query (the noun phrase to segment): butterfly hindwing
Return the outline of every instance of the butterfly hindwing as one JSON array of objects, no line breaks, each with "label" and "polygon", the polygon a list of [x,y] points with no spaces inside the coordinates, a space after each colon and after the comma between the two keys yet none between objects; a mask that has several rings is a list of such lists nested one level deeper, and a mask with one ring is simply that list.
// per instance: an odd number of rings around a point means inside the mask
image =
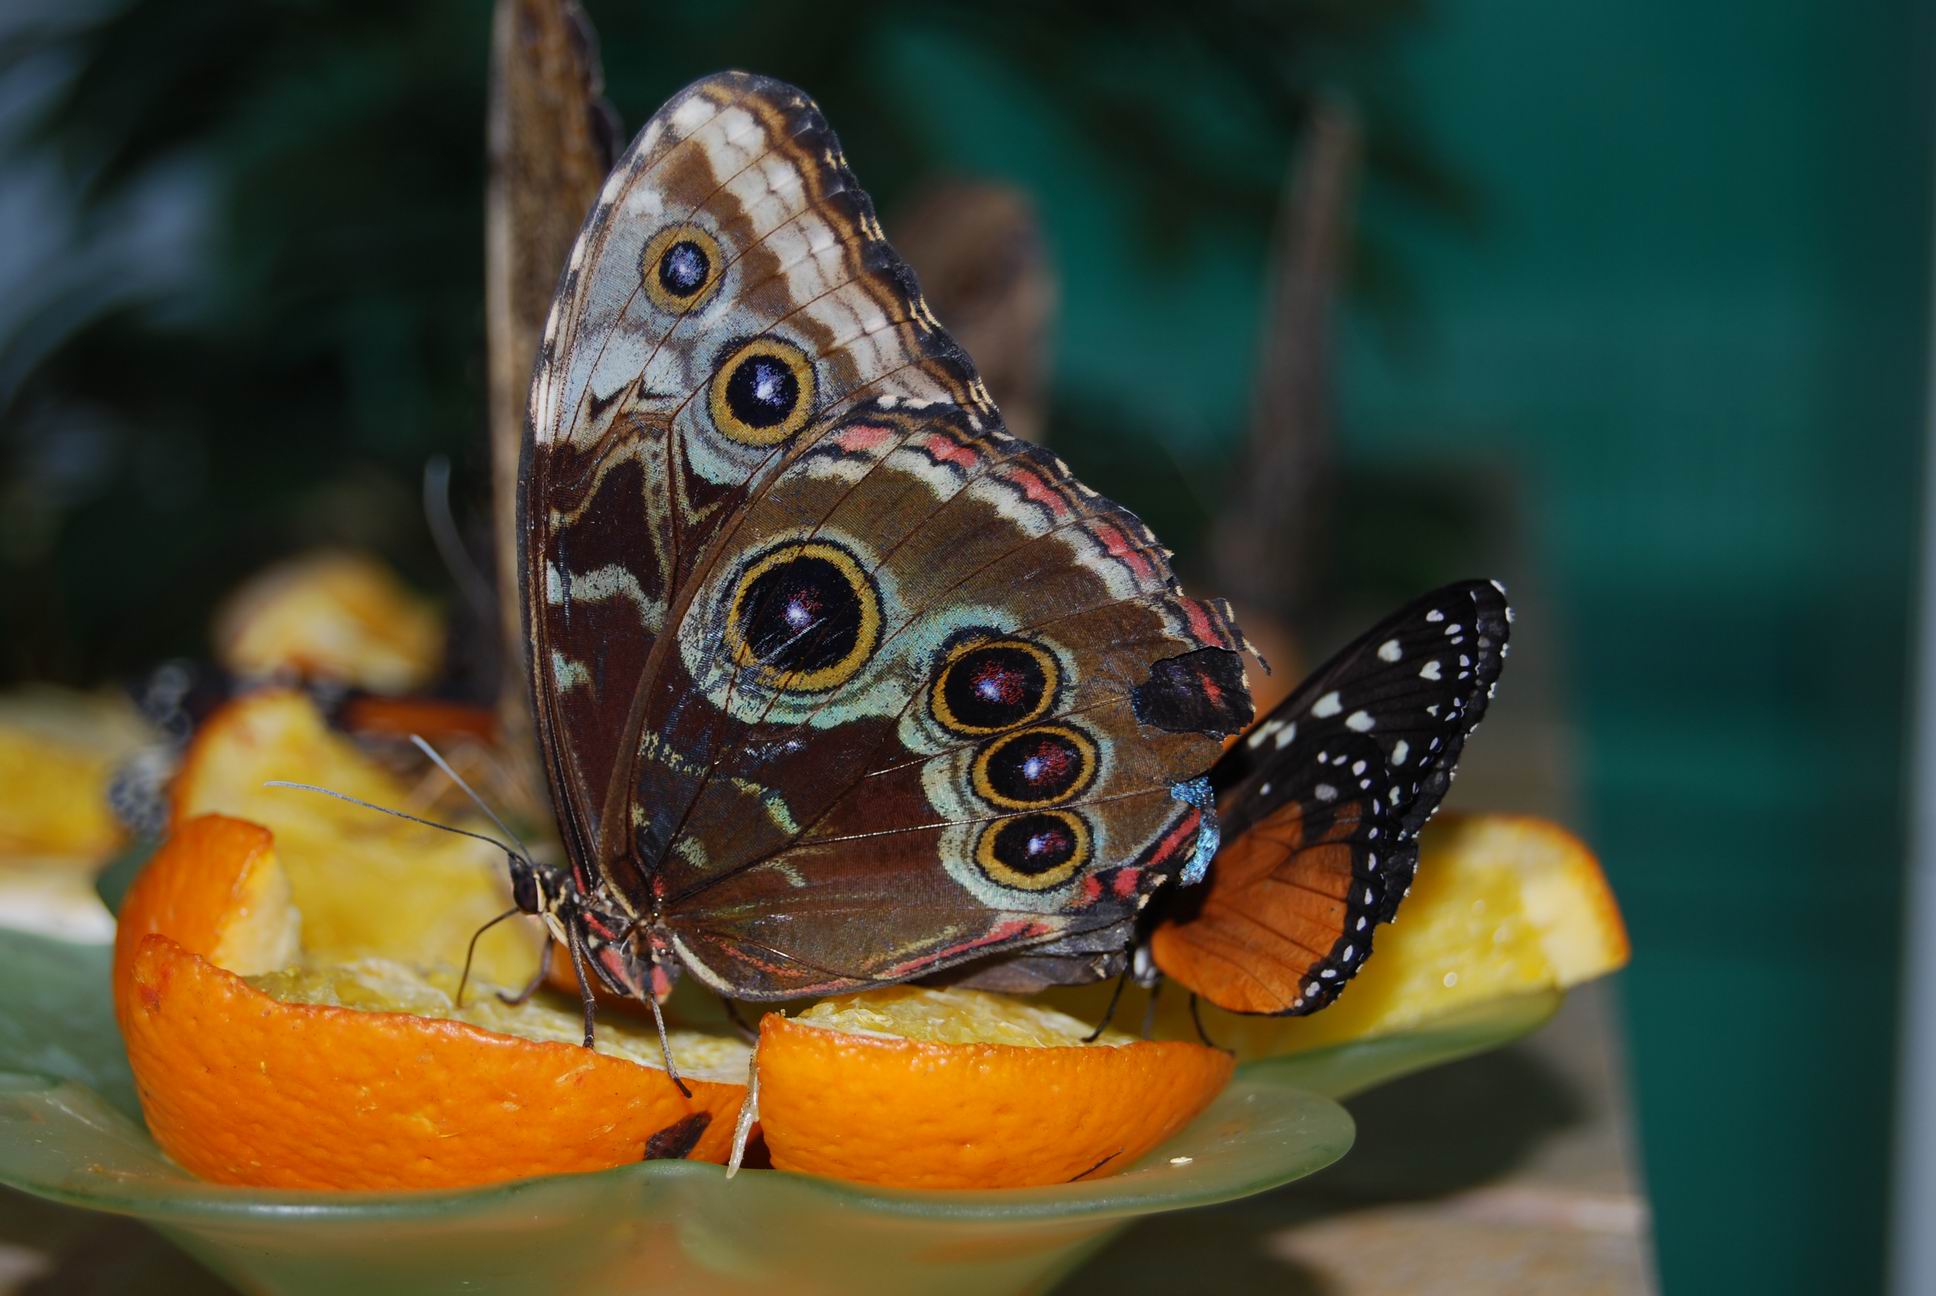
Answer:
[{"label": "butterfly hindwing", "polygon": [[524,567],[535,704],[560,816],[582,885],[606,888],[655,943],[724,994],[767,999],[910,978],[1001,952],[1085,948],[1099,931],[1121,932],[1149,893],[1196,856],[1203,810],[1175,794],[1251,716],[1237,634],[1223,606],[1184,597],[1157,542],[1132,515],[1083,487],[1056,458],[1008,436],[966,358],[934,321],[814,105],[791,86],[731,72],[698,82],[662,108],[619,162],[572,255],[534,381],[525,485]]},{"label": "butterfly hindwing", "polygon": [[[647,711],[640,767],[641,850],[670,903],[667,923],[689,968],[744,995],[792,995],[917,974],[1123,922],[1193,849],[1195,809],[1176,800],[1172,784],[1214,759],[1218,734],[1239,728],[1248,709],[1235,635],[1222,608],[1182,597],[1157,547],[1134,517],[1080,490],[1058,462],[951,407],[874,408],[856,411],[747,512],[741,536],[679,626],[680,655]],[[1218,665],[1228,698],[1173,734],[1139,720],[1135,699],[1159,663],[1198,652]]]},{"label": "butterfly hindwing", "polygon": [[1375,925],[1390,920],[1410,887],[1418,856],[1417,836],[1448,790],[1463,743],[1482,718],[1503,666],[1511,612],[1496,581],[1468,581],[1436,590],[1396,613],[1341,651],[1231,749],[1212,771],[1225,840],[1204,888],[1175,896],[1175,909],[1152,931],[1151,952],[1159,968],[1220,1006],[1244,1013],[1307,1014],[1330,1003],[1370,953]]}]

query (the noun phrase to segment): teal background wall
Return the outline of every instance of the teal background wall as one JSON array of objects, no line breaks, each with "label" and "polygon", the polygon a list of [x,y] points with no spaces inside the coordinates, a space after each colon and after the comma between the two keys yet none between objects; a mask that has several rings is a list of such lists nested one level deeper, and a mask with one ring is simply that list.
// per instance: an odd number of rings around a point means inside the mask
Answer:
[{"label": "teal background wall", "polygon": [[1666,1290],[1868,1291],[1881,1285],[1903,851],[1906,651],[1922,457],[1930,270],[1930,10],[1913,4],[1448,5],[1405,50],[1434,138],[1484,197],[1487,217],[1479,244],[1417,241],[1434,315],[1430,346],[1405,364],[1364,345],[1350,349],[1349,426],[1365,454],[1396,459],[1452,441],[1496,447],[1524,471],[1540,552],[1556,590],[1582,735],[1589,826],[1628,912],[1636,949],[1625,987],[1647,1175]]},{"label": "teal background wall", "polygon": [[[1930,265],[1929,11],[1914,5],[1538,4],[1437,5],[1378,59],[1338,69],[1339,84],[1401,114],[1470,198],[1448,218],[1369,185],[1364,220],[1379,255],[1407,276],[1406,309],[1359,299],[1341,347],[1341,440],[1361,479],[1480,461],[1515,479],[1533,583],[1551,603],[1522,609],[1556,630],[1580,758],[1586,834],[1602,854],[1631,923],[1635,958],[1623,981],[1644,1168],[1667,1291],[1875,1291],[1882,1283],[1904,826],[1905,680],[1922,463]],[[1256,231],[1157,257],[1107,214],[1125,180],[1032,122],[1028,90],[958,60],[932,35],[910,41],[908,81],[960,165],[1015,178],[1043,200],[1067,277],[1060,374],[1065,406],[1118,399],[1129,381],[1181,470],[1225,451],[1241,419],[1261,302]],[[1059,443],[1087,475],[1113,471],[1107,446]]]}]

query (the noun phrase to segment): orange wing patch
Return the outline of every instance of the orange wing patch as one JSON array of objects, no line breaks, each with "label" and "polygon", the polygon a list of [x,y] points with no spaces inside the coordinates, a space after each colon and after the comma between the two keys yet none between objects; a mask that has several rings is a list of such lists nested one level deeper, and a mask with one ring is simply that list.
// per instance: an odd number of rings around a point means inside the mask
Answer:
[{"label": "orange wing patch", "polygon": [[1362,813],[1358,802],[1340,807],[1318,839],[1307,841],[1305,806],[1292,800],[1225,845],[1207,879],[1200,909],[1185,920],[1166,920],[1152,933],[1151,952],[1159,968],[1218,1006],[1234,1012],[1272,1014],[1291,1012],[1325,988],[1312,980],[1319,966],[1334,959],[1354,965],[1369,951],[1370,920],[1363,922],[1363,942],[1337,947],[1364,914],[1357,898],[1352,839]]}]

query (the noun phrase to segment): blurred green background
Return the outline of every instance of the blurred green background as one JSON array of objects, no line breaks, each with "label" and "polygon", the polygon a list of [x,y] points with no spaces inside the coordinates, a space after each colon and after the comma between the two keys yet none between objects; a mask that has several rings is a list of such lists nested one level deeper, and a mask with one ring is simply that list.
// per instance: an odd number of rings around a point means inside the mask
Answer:
[{"label": "blurred green background", "polygon": [[[1636,948],[1623,984],[1645,1172],[1666,1290],[1865,1291],[1882,1282],[1904,820],[1904,704],[1928,346],[1931,20],[1926,5],[1408,3],[1198,4],[1081,12],[1034,6],[592,5],[611,93],[630,130],[691,76],[733,64],[796,80],[819,98],[883,211],[937,174],[1006,177],[1035,198],[1063,281],[1050,440],[1086,478],[1144,513],[1190,566],[1245,432],[1274,207],[1314,94],[1345,96],[1364,119],[1367,161],[1336,373],[1344,501],[1327,587],[1370,605],[1504,552],[1531,622],[1557,677],[1585,822],[1625,905]],[[198,652],[213,600],[268,556],[335,539],[376,546],[427,587],[449,588],[421,521],[417,482],[427,455],[453,456],[463,517],[483,521],[482,130],[488,15],[480,3],[20,2],[0,29],[0,678],[124,679],[165,654]],[[1405,521],[1444,505],[1484,534],[1466,546]]]}]

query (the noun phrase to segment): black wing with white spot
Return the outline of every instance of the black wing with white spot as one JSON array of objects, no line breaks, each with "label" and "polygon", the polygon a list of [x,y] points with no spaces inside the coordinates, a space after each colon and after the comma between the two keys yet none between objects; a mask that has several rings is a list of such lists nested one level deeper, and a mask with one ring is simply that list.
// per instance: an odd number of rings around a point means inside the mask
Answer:
[{"label": "black wing with white spot", "polygon": [[1225,841],[1203,890],[1179,895],[1176,910],[1156,927],[1151,946],[1159,967],[1221,1006],[1244,1012],[1309,1013],[1329,1004],[1370,952],[1373,927],[1391,919],[1410,886],[1418,858],[1417,835],[1445,797],[1463,744],[1481,720],[1503,667],[1511,612],[1498,582],[1470,581],[1443,587],[1404,608],[1343,649],[1231,749],[1211,771]]}]

